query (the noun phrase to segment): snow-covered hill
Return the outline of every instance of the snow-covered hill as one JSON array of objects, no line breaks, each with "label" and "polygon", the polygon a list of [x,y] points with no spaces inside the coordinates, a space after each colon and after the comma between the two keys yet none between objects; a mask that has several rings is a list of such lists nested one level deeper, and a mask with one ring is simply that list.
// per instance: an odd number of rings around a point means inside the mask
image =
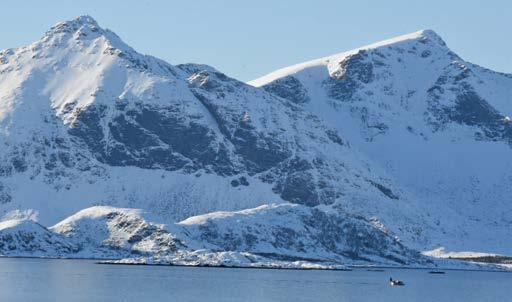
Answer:
[{"label": "snow-covered hill", "polygon": [[140,210],[114,208],[106,206],[98,206],[85,209],[69,217],[50,228],[50,230],[63,236],[78,247],[78,251],[74,257],[78,256],[86,258],[109,258],[113,259],[126,258],[135,255],[144,255],[148,256],[173,253],[183,245],[171,234],[165,230],[163,226],[146,221],[141,215]]},{"label": "snow-covered hill", "polygon": [[304,259],[329,260],[342,263],[400,263],[404,264],[424,261],[418,254],[406,248],[382,226],[371,221],[367,221],[362,217],[354,217],[337,209],[321,207],[314,208],[300,205],[288,204],[273,204],[236,212],[216,212],[189,218],[179,223],[187,237],[184,242],[193,249],[207,248],[211,250],[234,251],[244,251],[259,255],[281,259]]},{"label": "snow-covered hill", "polygon": [[[90,207],[74,214],[48,229],[29,218],[11,218],[0,223],[0,252],[6,256],[27,256],[73,258],[121,259],[125,262],[164,263],[187,265],[214,265],[300,267],[338,268],[343,264],[384,264],[388,265],[405,264],[411,265],[430,264],[426,257],[405,247],[382,227],[358,217],[354,217],[335,211],[327,213],[318,209],[296,204],[273,204],[236,212],[216,212],[189,218],[181,222],[167,225],[157,224],[146,219],[144,211],[103,206]],[[337,228],[339,232],[331,232]]]},{"label": "snow-covered hill", "polygon": [[21,218],[19,219],[11,219],[0,222],[0,254],[6,256],[49,257],[65,257],[73,254],[77,252],[78,248],[68,241],[64,237],[50,231],[43,226],[30,219]]},{"label": "snow-covered hill", "polygon": [[[312,259],[343,262],[420,263],[425,260],[418,252],[443,247],[448,251],[472,251],[512,254],[512,245],[505,241],[512,233],[512,208],[507,201],[510,196],[510,120],[508,116],[512,76],[495,73],[461,60],[433,31],[424,31],[284,69],[247,84],[231,78],[209,66],[194,64],[172,65],[153,57],[136,52],[111,31],[101,28],[91,17],[85,16],[55,25],[31,46],[0,51],[0,211],[18,232],[27,228],[62,245],[69,257],[165,259],[169,262],[218,261],[264,262],[270,259]],[[16,244],[7,255],[24,254],[27,249]],[[47,256],[60,256],[64,252],[47,249]],[[12,219],[18,213],[31,213],[29,217]],[[56,226],[47,229],[39,224]]]}]

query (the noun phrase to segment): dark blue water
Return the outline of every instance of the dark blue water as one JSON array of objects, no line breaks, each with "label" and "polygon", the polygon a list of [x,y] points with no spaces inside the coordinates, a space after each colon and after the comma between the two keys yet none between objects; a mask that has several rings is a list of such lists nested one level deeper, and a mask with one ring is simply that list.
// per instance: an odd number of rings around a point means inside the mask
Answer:
[{"label": "dark blue water", "polygon": [[[432,275],[423,270],[408,270],[388,269],[384,272],[372,272],[365,269],[356,269],[352,271],[315,271],[203,268],[148,266],[98,265],[93,261],[75,260],[14,259],[0,258],[0,301],[185,301],[352,301],[408,301],[434,301],[438,302],[473,301],[512,301],[512,273],[460,271],[449,271],[444,275]],[[392,287],[387,283],[390,276],[406,281],[406,287]]]}]

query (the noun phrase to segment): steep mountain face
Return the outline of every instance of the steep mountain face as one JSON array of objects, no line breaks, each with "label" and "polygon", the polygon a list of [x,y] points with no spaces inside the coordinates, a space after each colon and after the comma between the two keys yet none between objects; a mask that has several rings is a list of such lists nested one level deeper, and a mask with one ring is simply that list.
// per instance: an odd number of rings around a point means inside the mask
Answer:
[{"label": "steep mountain face", "polygon": [[334,203],[342,198],[348,200],[353,196],[365,201],[380,200],[394,203],[396,191],[383,171],[373,171],[368,165],[333,128],[326,127],[320,119],[288,100],[228,77],[208,66],[191,64],[174,66],[152,57],[139,54],[124,43],[112,32],[101,28],[92,18],[86,16],[55,25],[40,40],[26,47],[3,51],[1,55],[0,76],[1,103],[0,112],[1,141],[3,145],[0,180],[2,211],[33,209],[39,213],[39,220],[46,224],[52,224],[73,213],[92,205],[107,205],[148,209],[158,221],[171,222],[195,215],[220,210],[238,210],[272,202],[290,202],[312,206]]},{"label": "steep mountain face", "polygon": [[[415,197],[408,201],[432,228],[423,231],[426,241],[411,239],[409,243],[421,249],[442,246],[452,250],[484,250],[488,252],[512,253],[512,245],[506,239],[512,235],[512,211],[509,203],[511,174],[510,114],[512,110],[512,76],[488,70],[465,61],[448,49],[444,41],[432,31],[426,30],[280,70],[249,83],[289,100],[323,119],[351,143],[352,149],[370,158],[372,168],[379,167],[386,170],[399,187],[407,189]],[[362,215],[377,215],[387,227],[399,233],[404,232],[407,226],[374,211],[366,205],[352,203],[346,207]]]},{"label": "steep mountain face", "polygon": [[309,205],[329,204],[359,188],[365,188],[367,198],[387,199],[373,184],[390,187],[386,178],[375,173],[362,177],[368,170],[364,160],[358,158],[334,129],[324,126],[319,119],[288,100],[230,78],[208,66],[191,64],[174,66],[152,57],[139,54],[125,44],[113,33],[100,27],[92,18],[85,16],[53,26],[41,40],[27,47],[3,51],[0,56],[0,85],[1,89],[0,124],[2,145],[0,175],[1,211],[30,208],[37,210],[43,222],[52,223],[90,205],[102,204],[149,209],[161,220],[168,222],[216,210],[237,210],[272,201],[287,201]]}]

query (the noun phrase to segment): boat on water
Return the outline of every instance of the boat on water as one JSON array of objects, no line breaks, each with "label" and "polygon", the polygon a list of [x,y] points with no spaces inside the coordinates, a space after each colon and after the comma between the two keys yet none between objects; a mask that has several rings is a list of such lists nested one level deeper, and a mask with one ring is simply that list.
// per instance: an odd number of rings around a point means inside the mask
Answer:
[{"label": "boat on water", "polygon": [[397,279],[394,279],[390,277],[389,281],[391,286],[403,286],[406,284],[402,281]]}]

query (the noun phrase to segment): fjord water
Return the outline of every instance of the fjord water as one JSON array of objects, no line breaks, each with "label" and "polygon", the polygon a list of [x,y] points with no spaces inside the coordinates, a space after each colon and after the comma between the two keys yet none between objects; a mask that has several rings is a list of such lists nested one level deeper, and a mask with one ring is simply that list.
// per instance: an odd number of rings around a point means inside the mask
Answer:
[{"label": "fjord water", "polygon": [[[179,301],[389,301],[397,302],[404,301],[509,301],[512,297],[512,273],[465,271],[449,271],[444,275],[432,275],[426,270],[398,269],[387,269],[383,272],[376,272],[363,269],[355,269],[351,271],[310,271],[214,268],[151,266],[100,265],[88,260],[62,260],[4,258],[0,260],[0,301]],[[392,287],[387,283],[390,276],[406,281],[406,287]]]}]

